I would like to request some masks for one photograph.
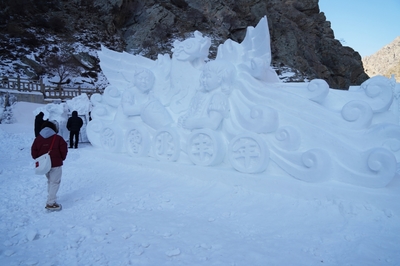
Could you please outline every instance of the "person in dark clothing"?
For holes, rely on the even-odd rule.
[[[83,119],[78,116],[78,112],[73,110],[72,115],[68,120],[67,123],[67,128],[70,132],[70,143],[69,148],[74,148],[72,147],[78,148],[79,137],[79,133],[81,128],[83,125]],[[75,142],[73,141],[75,138]]]
[[[33,159],[35,159],[44,154],[48,152],[52,142],[54,144],[50,153],[51,163],[51,169],[46,175],[48,183],[48,194],[46,206],[45,208],[49,210],[61,210],[61,205],[56,202],[57,198],[57,193],[59,189],[61,180],[62,172],[62,168],[63,162],[66,158],[68,153],[67,144],[61,136],[57,135],[58,131],[56,122],[45,121],[43,124],[39,134],[35,139],[31,147],[31,155]]]
[[[40,113],[36,115],[34,125],[35,138],[36,137],[38,136],[40,131],[42,128],[43,123],[44,121],[43,116],[44,118],[44,114],[45,113],[41,112]]]

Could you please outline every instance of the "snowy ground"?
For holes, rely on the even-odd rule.
[[[79,149],[70,150],[64,165],[62,182],[58,201],[64,205],[61,212],[47,213],[44,208],[46,196],[46,177],[34,175],[33,162],[30,156],[30,147],[33,140],[33,111],[38,105],[18,102],[14,112],[17,124],[0,124],[0,265],[208,265],[400,265],[400,177],[396,177],[388,186],[382,189],[369,189],[331,181],[315,184],[311,184],[280,176],[278,169],[274,176],[241,174],[229,168],[201,168],[186,164],[156,162],[152,159],[135,159],[123,154],[111,154],[95,148],[88,144],[81,144]]]

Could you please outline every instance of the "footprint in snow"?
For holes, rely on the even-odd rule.
[[[40,236],[43,238],[45,238],[51,234],[51,230],[49,229],[43,229],[39,231]]]
[[[31,266],[32,265],[38,265],[38,261],[36,260],[30,259],[32,260],[29,260],[25,261],[25,265]]]
[[[163,234],[163,237],[166,238],[170,238],[173,234],[171,232],[167,232]]]
[[[13,250],[6,250],[6,252],[5,250],[3,254],[8,257],[13,256],[11,255],[15,254],[15,251]]]
[[[37,239],[38,234],[37,233],[36,231],[29,231],[26,235],[26,237],[28,241],[32,241],[36,239]]]
[[[140,247],[136,248],[133,250],[134,255],[139,256],[143,254],[144,253],[144,249]]]
[[[181,252],[179,248],[174,249],[170,250],[165,253],[168,257],[172,257],[180,255]]]
[[[129,239],[132,235],[129,233],[125,233],[121,236],[125,239]]]
[[[141,247],[146,248],[148,248],[150,245],[150,243],[145,243],[147,242],[143,243],[142,242]]]

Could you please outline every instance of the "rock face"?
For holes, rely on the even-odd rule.
[[[339,41],[334,39],[334,34],[324,14],[319,9],[318,0],[108,0],[34,1],[32,0],[0,1],[0,44],[8,49],[0,53],[3,62],[14,59],[16,53],[7,55],[8,51],[24,46],[26,53],[21,48],[18,56],[33,54],[40,54],[35,58],[40,64],[42,59],[55,49],[73,48],[77,42],[93,51],[99,50],[101,44],[118,51],[125,50],[131,53],[139,53],[154,59],[158,54],[171,53],[173,40],[183,40],[196,30],[213,39],[210,56],[212,60],[216,55],[218,45],[228,38],[240,43],[244,38],[247,26],[255,26],[263,16],[267,15],[271,38],[272,63],[277,72],[288,67],[299,74],[293,81],[318,78],[326,80],[331,87],[344,89],[351,85],[359,85],[368,78],[363,69],[360,55],[349,47],[343,47]],[[90,74],[94,71],[99,71],[98,66],[85,72]],[[81,51],[69,51],[74,55]],[[93,56],[96,52],[87,53]],[[56,36],[52,39],[49,35]]]
[[[179,0],[163,1],[146,0],[142,1],[124,1],[119,10],[129,9],[133,12],[125,12],[124,17],[118,11],[116,17],[124,23],[116,26],[122,30],[127,46],[127,50],[139,52],[151,57],[161,52],[169,52],[172,39],[183,38],[189,33],[198,30],[214,40],[214,57],[217,45],[229,38],[240,43],[244,39],[247,26],[255,26],[262,17],[267,15],[269,23],[271,39],[272,61],[273,66],[286,66],[298,71],[308,78],[320,78],[326,80],[332,88],[346,88],[350,85],[359,85],[368,78],[363,69],[360,55],[349,47],[343,47],[339,41],[334,39],[334,34],[325,16],[319,9],[318,0],[238,0],[234,1],[224,0]]]
[[[364,57],[362,60],[365,70],[365,71],[370,77],[378,75],[382,75],[389,78],[393,75],[398,78],[400,78],[400,35],[394,41],[384,47],[374,54],[370,56]]]

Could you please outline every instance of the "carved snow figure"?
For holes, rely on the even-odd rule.
[[[116,120],[125,123],[129,123],[129,119],[131,119],[135,116],[140,116],[141,120],[154,129],[158,129],[164,126],[169,125],[174,121],[165,108],[154,95],[153,90],[154,82],[155,78],[153,73],[147,69],[138,69],[134,75],[134,86],[125,90],[122,95],[121,99],[120,108],[117,114]]]
[[[95,134],[91,134],[93,141],[108,150],[117,152],[125,150],[133,156],[141,156],[148,153],[150,146],[150,140],[149,131],[153,131],[168,125],[172,124],[173,120],[166,109],[154,95],[153,90],[155,78],[153,73],[150,70],[142,68],[136,68],[132,74],[130,85],[121,93],[113,87],[108,87],[103,97],[105,102],[110,106],[115,107],[112,113],[112,117],[108,122],[105,118],[100,125],[98,120],[107,116],[100,116],[97,108],[99,104],[98,96],[93,100],[95,101],[94,116],[91,125],[92,133],[97,130],[97,141]],[[105,111],[105,106],[101,106],[101,113]],[[110,91],[114,93],[106,93]]]
[[[186,148],[186,152],[193,163],[201,165],[212,165],[219,164],[224,159],[226,146],[223,136],[221,136],[223,119],[229,117],[230,105],[229,98],[235,78],[236,72],[235,67],[230,63],[223,60],[217,60],[206,63],[200,78],[200,85],[192,99],[189,108],[185,114],[178,119],[178,127],[192,131],[189,136],[183,136],[187,139]]]
[[[203,37],[199,31],[194,31],[194,38],[190,38],[183,41],[175,41],[174,44],[170,73],[170,88],[168,94],[171,98],[169,102],[169,107],[174,113],[178,114],[186,111],[191,100],[197,88],[199,78],[209,52],[209,48],[211,44],[211,40],[207,37]]]
[[[220,60],[218,61],[210,61],[204,68],[200,78],[200,85],[192,99],[188,110],[185,115],[180,117],[179,123],[183,128],[191,130],[194,129],[209,128],[215,130],[219,127],[223,119],[229,116],[229,102],[228,98],[231,91],[231,85],[235,78],[235,68],[230,63]]]
[[[307,182],[321,182],[331,179],[365,187],[384,187],[395,177],[400,159],[400,135],[398,102],[393,99],[397,96],[396,83],[384,77],[374,77],[348,91],[330,89],[326,82],[318,79],[305,83],[282,83],[270,65],[271,57],[267,19],[263,17],[256,27],[248,27],[245,39],[240,44],[230,40],[219,46],[216,59],[206,63],[211,40],[196,31],[194,37],[174,43],[173,56],[159,55],[157,60],[151,60],[141,56],[115,52],[103,47],[99,52],[100,64],[111,85],[102,95],[93,95],[91,100],[94,106],[92,113],[93,120],[87,125],[88,137],[92,144],[114,152],[127,152],[133,156],[150,156],[158,160],[177,161],[188,157],[194,164],[206,166],[229,164],[238,171],[246,173],[261,173],[268,176],[270,168],[280,168],[288,175]]]
[[[144,69],[136,71],[134,79],[134,87],[125,90],[123,94],[119,113],[118,111],[116,120],[118,120],[120,125],[122,123],[130,126],[129,127],[126,133],[126,139],[125,143],[129,153],[134,156],[141,156],[145,155],[149,152],[151,139],[149,133],[154,131],[152,129],[157,130],[171,125],[173,121],[171,116],[162,104],[155,96],[152,90],[153,88],[155,78],[153,74],[150,70]],[[138,117],[151,128],[143,127],[137,117]]]

